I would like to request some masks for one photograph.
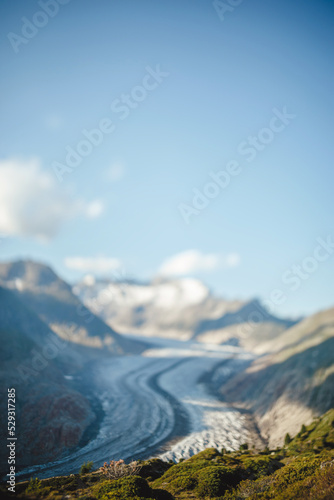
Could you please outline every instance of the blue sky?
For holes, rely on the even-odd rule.
[[[327,1],[262,1],[220,2],[219,14],[210,0],[165,1],[105,0],[36,1],[6,0],[0,6],[2,77],[1,81],[0,240],[1,259],[31,258],[51,264],[65,279],[73,281],[90,271],[124,274],[146,280],[160,272],[170,275],[194,275],[205,281],[215,292],[227,297],[259,297],[267,300],[277,288],[286,296],[274,306],[277,314],[306,314],[333,305],[334,252],[317,253],[318,239],[334,238],[333,203],[333,24],[334,3]],[[231,161],[235,167],[225,186],[208,187],[212,173],[231,171]],[[65,161],[68,150],[89,152],[74,169]],[[110,131],[95,135],[96,145],[82,145],[91,131],[102,124]],[[56,161],[66,167],[61,183],[55,172]],[[291,118],[274,119],[283,113]],[[198,195],[204,208],[198,209]]]

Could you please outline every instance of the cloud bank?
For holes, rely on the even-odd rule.
[[[192,250],[188,250],[175,255],[165,260],[162,264],[158,272],[160,275],[169,276],[180,276],[194,274],[205,271],[210,271],[218,269],[236,267],[240,261],[239,255],[235,253],[231,253],[226,255],[212,254],[205,254],[193,249]]]
[[[101,215],[103,208],[102,202],[98,200],[89,203],[77,198],[73,198],[67,190],[61,189],[51,173],[43,169],[38,158],[27,160],[13,158],[0,161],[0,233],[9,236],[32,237],[44,241],[50,240],[56,236],[65,221],[81,215],[87,218],[95,218]]]

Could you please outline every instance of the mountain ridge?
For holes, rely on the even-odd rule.
[[[266,354],[256,359],[245,371],[238,374],[224,385],[221,390],[225,398],[236,406],[240,405],[249,410],[256,416],[259,427],[271,446],[283,444],[277,438],[287,432],[295,433],[297,428],[303,423],[308,423],[315,417],[334,406],[334,395],[332,390],[334,379],[334,360],[332,355],[334,347],[334,307],[310,316],[287,330],[278,337],[267,341]]]
[[[61,338],[70,342],[97,349],[104,349],[114,354],[123,354],[142,350],[144,346],[139,342],[132,342],[117,333],[99,317],[84,306],[78,298],[72,292],[72,287],[59,277],[49,266],[32,261],[17,261],[13,262],[0,263],[0,284],[12,290],[30,309],[35,311],[40,318]]]
[[[275,317],[263,307],[258,299],[244,300],[227,300],[213,295],[210,291],[201,281],[189,278],[173,279],[157,279],[147,284],[132,282],[97,280],[90,276],[73,286],[73,291],[86,305],[112,327],[121,333],[129,333],[144,336],[158,336],[183,340],[197,340],[201,342],[221,344],[233,342],[247,349],[255,350],[263,337],[270,336],[271,338],[280,334],[287,328],[299,321]],[[245,326],[249,330],[251,325],[252,335],[244,335]]]

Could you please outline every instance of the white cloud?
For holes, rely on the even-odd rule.
[[[167,276],[178,276],[194,274],[203,271],[211,271],[220,268],[228,268],[237,266],[240,262],[240,258],[238,254],[233,253],[225,255],[226,256],[215,254],[204,254],[197,250],[188,250],[170,257],[164,261],[159,270],[159,274]]]
[[[39,159],[35,158],[28,160],[12,158],[0,161],[0,233],[10,236],[33,237],[45,241],[49,240],[56,236],[65,221],[80,215],[90,218],[98,217],[103,211],[102,203],[97,200],[91,203],[75,198],[67,191],[59,186],[52,174],[41,167]]]
[[[102,214],[104,210],[104,206],[101,200],[95,200],[87,205],[86,209],[85,213],[86,212],[87,217],[93,219],[98,217]]]
[[[121,261],[115,258],[110,258],[101,256],[93,257],[82,257],[76,256],[74,257],[69,257],[65,258],[64,262],[66,267],[70,269],[84,272],[99,273],[104,273],[112,271],[121,268]]]
[[[123,178],[125,173],[125,168],[123,164],[119,163],[114,163],[106,170],[106,174],[107,178],[110,182],[116,182]]]

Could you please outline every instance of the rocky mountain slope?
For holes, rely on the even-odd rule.
[[[148,336],[157,336],[175,338],[183,340],[194,338],[202,342],[218,344],[231,343],[256,351],[261,349],[261,341],[273,338],[296,322],[277,318],[267,312],[257,300],[246,301],[234,300],[227,300],[214,296],[204,284],[197,280],[188,278],[171,280],[156,279],[151,283],[142,283],[122,281],[115,282],[104,280],[96,280],[88,275],[84,280],[76,285],[73,289],[86,306],[119,332],[138,334]]]
[[[91,311],[87,309],[73,293],[70,286],[56,275],[50,267],[36,262],[28,261],[16,261],[18,262],[0,263],[0,284],[12,290],[28,308],[32,310],[60,337],[76,344],[94,348],[102,348],[114,354],[121,354],[140,351],[143,347],[140,343],[131,342],[118,334]]]
[[[1,347],[0,384],[7,395],[7,388],[15,388],[16,396],[16,410],[17,434],[20,444],[17,451],[20,467],[55,459],[77,446],[88,428],[96,419],[90,400],[79,391],[71,381],[71,374],[82,361],[79,354],[72,350],[68,342],[59,342],[59,339],[37,315],[23,304],[12,291],[0,287],[0,331]],[[7,398],[3,397],[0,403],[2,416],[7,415]],[[2,471],[6,462],[7,450],[3,446],[0,452]],[[7,438],[7,428],[3,425],[0,432],[3,444]]]
[[[72,292],[71,287],[57,276],[48,266],[28,261],[20,261],[12,263],[0,263],[0,324],[1,354],[0,383],[6,394],[8,388],[14,387],[17,395],[17,420],[19,424],[20,446],[18,453],[20,467],[54,460],[73,450],[98,431],[97,420],[102,416],[99,404],[87,376],[89,363],[93,360],[123,354],[141,352],[145,346],[139,342],[133,342],[119,335],[84,306]],[[1,414],[6,415],[6,398],[1,399]],[[6,448],[4,446],[0,452],[1,463],[5,461]],[[6,441],[6,430],[4,425],[0,436]]]
[[[230,401],[248,408],[256,415],[261,432],[269,441],[270,447],[281,443],[281,436],[288,432],[294,435],[303,423],[308,424],[313,417],[322,413],[334,406],[334,308],[313,315],[287,330],[276,339],[268,340],[263,348],[271,353],[257,359],[245,372],[241,373],[227,383],[222,390],[225,397]]]

